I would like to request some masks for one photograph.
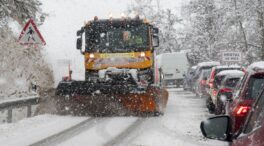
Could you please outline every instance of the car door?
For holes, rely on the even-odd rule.
[[[241,97],[244,93],[244,91],[246,87],[245,86],[247,85],[245,85],[247,82],[250,75],[247,73],[246,73],[240,82],[240,84],[238,84],[234,90],[233,95],[233,101],[229,103],[228,110],[225,112],[230,115],[231,113],[238,103]]]
[[[250,112],[245,123],[245,125],[243,129],[243,131],[238,138],[234,140],[232,146],[250,146],[248,145],[257,146],[262,146],[264,145],[264,141],[263,137],[264,133],[264,92],[262,91],[261,95],[258,99],[255,104],[252,108],[253,108]]]

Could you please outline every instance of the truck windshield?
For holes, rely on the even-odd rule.
[[[148,35],[147,26],[145,25],[138,25],[140,26],[122,27],[111,27],[108,29],[98,29],[93,31],[88,35],[86,40],[87,44],[87,48],[86,49],[89,53],[90,51],[94,52],[109,53],[121,52],[142,51],[146,50],[148,46]]]

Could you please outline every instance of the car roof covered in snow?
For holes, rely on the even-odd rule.
[[[215,66],[220,65],[220,62],[210,61],[208,62],[204,62],[198,63],[197,67],[198,66],[200,67],[209,66]]]
[[[191,69],[195,70],[197,67],[198,66],[192,66]]]
[[[247,69],[247,72],[264,72],[264,61],[258,61],[260,62],[255,62],[249,65]]]
[[[222,65],[218,66],[213,67],[217,69],[228,68],[243,68],[241,66],[237,65]]]
[[[227,76],[238,77],[242,77],[245,73],[243,71],[237,70],[225,70],[220,72],[215,76]]]

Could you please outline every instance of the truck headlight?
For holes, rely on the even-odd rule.
[[[89,57],[90,58],[94,58],[95,57],[94,54],[90,54]]]
[[[140,57],[145,57],[146,56],[145,52],[141,52],[140,55]]]

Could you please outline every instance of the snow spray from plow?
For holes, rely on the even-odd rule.
[[[139,91],[135,91],[138,87],[129,87],[114,85],[110,85],[94,83],[90,83],[81,81],[74,81],[70,83],[66,82],[60,84],[57,89],[56,96],[57,111],[62,114],[67,114],[71,113],[75,115],[90,115],[94,116],[119,115],[150,115],[156,115],[163,114],[168,98],[168,94],[166,90],[158,87],[150,86],[145,89],[140,89]]]

